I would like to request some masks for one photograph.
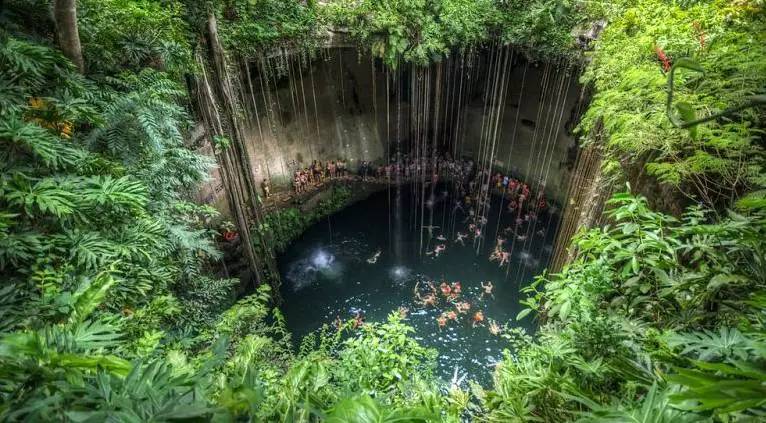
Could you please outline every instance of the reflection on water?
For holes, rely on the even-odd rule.
[[[454,201],[439,193],[430,210],[426,209],[423,254],[420,254],[419,210],[411,206],[413,197],[407,188],[398,193],[381,192],[332,216],[330,224],[320,222],[311,228],[278,259],[283,278],[283,311],[296,340],[338,317],[349,318],[362,311],[368,321],[383,321],[388,314],[403,306],[409,310],[406,322],[416,329],[414,335],[422,344],[439,350],[438,375],[448,381],[456,371],[482,383],[489,382],[493,367],[508,346],[506,341],[490,332],[489,323],[531,329],[529,320],[517,322],[513,319],[520,310],[519,289],[530,282],[548,260],[558,217],[541,215],[526,241],[505,242],[510,254],[510,267],[500,267],[489,259],[497,236],[503,236],[503,229],[512,224],[515,217],[499,212],[499,198],[494,199],[483,233],[485,241],[478,246],[472,238],[466,238],[463,246],[455,240],[458,232],[469,233],[466,216],[452,208]],[[432,306],[423,306],[414,291],[417,286],[422,296],[430,291],[427,284],[432,281],[436,290],[442,281],[453,283],[459,281],[463,291],[453,299],[446,298],[439,292]],[[482,295],[481,282],[490,281],[494,284],[493,296]],[[437,319],[450,313],[455,314],[441,329]],[[473,315],[480,310],[486,319],[474,325]],[[467,303],[470,309],[460,314],[456,303]],[[394,207],[397,202],[402,203],[398,215]],[[333,232],[330,238],[329,225]]]

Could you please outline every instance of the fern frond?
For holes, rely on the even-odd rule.
[[[77,289],[71,296],[72,309],[68,320],[73,323],[83,321],[99,306],[103,303],[107,291],[116,283],[110,271],[104,271],[92,278],[87,278],[82,281]]]
[[[79,162],[85,159],[88,155],[85,151],[68,146],[67,143],[40,126],[22,121],[15,116],[0,120],[0,139],[3,143],[6,150],[2,154],[6,159],[15,161],[24,160],[23,155],[29,154],[42,161],[44,165],[52,169],[59,169],[74,166]]]
[[[45,178],[34,182],[20,175],[16,175],[8,186],[6,197],[9,204],[23,210],[27,216],[33,217],[48,214],[58,217],[69,216],[78,213],[77,201],[79,197],[75,193],[70,179],[58,180],[51,178]]]
[[[78,266],[87,271],[98,269],[108,262],[115,260],[117,257],[117,252],[114,243],[107,239],[102,233],[94,231],[85,231],[76,230],[72,231],[68,231],[58,237],[57,244],[69,252],[68,259]]]
[[[99,207],[107,206],[117,211],[130,212],[134,212],[142,209],[148,201],[146,197],[147,191],[145,186],[139,182],[127,176],[119,178],[113,178],[108,176],[90,178],[87,182],[86,187],[82,190],[84,198],[94,206]]]

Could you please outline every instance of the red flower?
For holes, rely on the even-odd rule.
[[[670,70],[671,66],[671,60],[661,48],[657,46],[655,46],[655,51],[658,58],[662,65],[664,72],[668,72]]]

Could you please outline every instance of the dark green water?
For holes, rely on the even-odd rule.
[[[456,367],[469,378],[485,384],[490,380],[493,367],[509,344],[501,337],[491,334],[487,323],[490,318],[502,326],[532,328],[529,316],[520,323],[513,320],[520,310],[519,289],[529,283],[547,264],[558,221],[558,215],[543,212],[536,221],[522,226],[516,232],[529,234],[529,239],[512,241],[507,234],[506,250],[512,250],[510,266],[501,268],[488,258],[495,246],[496,230],[502,237],[504,227],[513,227],[516,216],[506,211],[500,212],[500,197],[493,198],[485,229],[485,241],[477,253],[472,239],[467,239],[464,247],[454,241],[456,231],[468,232],[465,214],[453,210],[455,202],[446,192],[448,187],[439,187],[424,214],[424,223],[441,227],[433,230],[433,236],[445,235],[447,249],[438,257],[418,254],[420,243],[420,216],[412,205],[417,203],[412,187],[402,187],[397,200],[397,188],[392,187],[350,207],[314,225],[278,259],[283,279],[283,310],[289,327],[296,340],[339,317],[346,319],[353,317],[357,310],[363,311],[367,321],[383,321],[389,313],[406,306],[410,311],[406,322],[416,329],[415,336],[424,345],[438,349],[439,355],[438,375],[446,380],[450,380]],[[437,307],[425,308],[416,304],[413,292],[416,282],[432,280],[437,284],[443,278],[450,282],[460,281],[463,289],[462,299],[471,303],[471,310],[440,330],[435,319],[443,312],[456,308],[442,297]],[[481,299],[480,282],[489,280],[495,285],[494,298]],[[481,309],[487,319],[483,326],[472,327],[471,314]],[[442,241],[428,241],[428,232],[424,231],[424,244],[431,250]],[[380,249],[382,253],[375,264],[366,261]]]

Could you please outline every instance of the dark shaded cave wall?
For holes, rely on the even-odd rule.
[[[517,62],[507,74],[510,79],[500,118],[498,141],[495,148],[493,166],[503,169],[520,176],[534,187],[544,188],[547,196],[554,199],[560,204],[564,203],[578,148],[573,132],[583,106],[582,90],[579,84],[577,71],[560,68],[547,64],[530,64],[522,59]],[[483,117],[486,113],[484,94],[478,91],[467,107],[466,131],[464,153],[474,157],[480,154],[481,133],[487,122]],[[486,86],[480,82],[480,88]]]
[[[343,158],[349,161],[349,167],[355,171],[362,159],[382,164],[398,149],[403,152],[419,143],[438,146],[439,150],[480,159],[485,119],[491,98],[486,95],[493,78],[506,80],[507,88],[499,126],[493,166],[508,170],[537,186],[539,179],[546,179],[545,190],[549,197],[563,203],[576,153],[576,143],[571,133],[580,103],[580,89],[575,71],[569,74],[552,65],[528,64],[521,55],[513,55],[506,73],[501,75],[491,66],[492,54],[488,51],[456,55],[438,65],[425,68],[406,66],[391,70],[353,48],[324,49],[313,59],[296,54],[278,55],[240,65],[239,101],[243,108],[248,151],[257,181],[268,180],[275,186],[289,186],[294,169],[307,166],[314,160],[328,161]],[[199,193],[200,200],[213,204],[225,213],[227,209],[222,185],[214,170],[211,181]]]

